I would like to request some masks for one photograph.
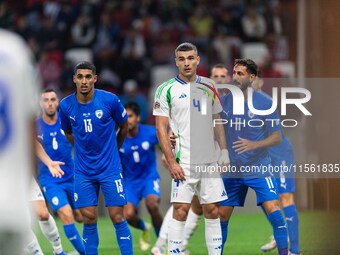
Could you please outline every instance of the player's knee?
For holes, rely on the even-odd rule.
[[[58,215],[63,223],[64,224],[70,224],[74,223],[74,219],[72,209],[70,208],[63,207],[58,210]]]
[[[124,216],[121,214],[113,214],[115,215],[110,215],[111,221],[116,224],[116,223],[120,223],[124,221]]]
[[[82,211],[82,215],[84,220],[84,224],[95,224],[97,221],[97,215],[95,213],[87,211]]]
[[[219,217],[219,211],[218,206],[214,204],[209,204],[211,205],[204,205],[203,207],[203,211],[205,218],[210,219],[215,219]]]
[[[174,210],[173,215],[174,219],[178,220],[179,221],[185,221],[187,218],[188,213],[189,209],[189,207],[187,208],[184,206],[178,206],[174,205]]]
[[[134,219],[136,214],[134,210],[126,209],[128,210],[124,210],[124,215],[125,219],[129,222],[133,220]]]
[[[263,203],[263,205],[267,214],[268,215],[275,211],[280,210],[280,208],[278,200],[271,200],[273,201],[268,201]]]
[[[281,194],[280,197],[280,201],[281,205],[283,208],[291,205],[294,204],[294,198],[292,193],[284,193],[286,194]]]
[[[150,200],[152,199],[146,201],[146,203],[147,210],[148,210],[150,214],[156,213],[158,210],[158,202],[155,200]]]
[[[46,207],[40,207],[38,211],[37,209],[37,216],[40,222],[41,221],[45,221],[49,220],[50,215]]]
[[[74,213],[74,217],[75,221],[79,223],[83,223],[84,220],[82,215],[79,210],[74,210],[73,213]]]

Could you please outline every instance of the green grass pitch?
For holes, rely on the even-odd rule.
[[[340,244],[340,236],[332,233],[340,228],[339,213],[313,212],[300,212],[300,238],[301,248],[303,255],[340,254],[338,242]],[[262,255],[260,254],[272,255],[277,254],[276,250],[266,253],[260,252],[260,246],[267,242],[271,232],[270,226],[263,214],[259,214],[237,213],[232,216],[229,226],[229,230],[228,241],[223,254],[238,255]],[[100,218],[98,228],[100,241],[99,248],[99,255],[119,254],[113,226],[108,218]],[[189,243],[188,249],[191,255],[207,255],[204,233],[204,220],[201,219],[197,229]],[[52,249],[46,238],[42,234],[37,226],[35,231],[45,255],[52,255]],[[140,231],[131,228],[134,246],[134,254],[137,255],[151,254],[150,251],[142,252],[139,248],[139,241]],[[61,236],[65,252],[74,250],[72,246],[65,237],[62,226],[57,218],[57,223]],[[82,228],[79,223],[78,228],[81,234]],[[152,238],[153,244],[156,238],[153,233]]]

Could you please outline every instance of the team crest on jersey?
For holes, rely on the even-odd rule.
[[[155,109],[160,109],[160,102],[156,101],[154,105],[154,109],[157,110]]]
[[[101,110],[97,110],[96,109],[95,114],[98,119],[101,119],[103,115],[103,111]]]
[[[142,144],[142,148],[145,150],[148,150],[150,146],[150,145],[148,141],[144,141]]]
[[[248,117],[250,118],[252,118],[256,115],[249,110],[248,111]]]
[[[56,207],[59,203],[59,201],[58,196],[57,198],[56,196],[52,198],[52,202]]]

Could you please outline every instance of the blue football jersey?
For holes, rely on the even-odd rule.
[[[121,164],[118,152],[118,146],[116,136],[116,125],[124,122],[128,119],[125,109],[116,95],[102,90],[95,89],[92,101],[86,104],[82,104],[77,101],[75,93],[63,99],[60,104],[60,110],[61,126],[63,130],[68,131],[72,130],[74,137],[74,149],[75,147],[74,157],[75,171],[78,171],[88,176],[95,176],[107,173],[119,176],[121,172]]]
[[[147,179],[155,179],[159,178],[157,167],[155,147],[158,143],[158,139],[156,133],[156,129],[152,126],[139,124],[138,126],[139,130],[137,135],[134,137],[129,137],[127,136],[120,150],[120,154],[123,166],[123,174],[124,178],[130,181],[144,181]]]
[[[256,115],[249,110],[247,99],[244,103],[244,115],[234,115],[233,102],[233,97],[231,93],[229,93],[222,97],[223,112],[221,113],[221,117],[228,122],[224,125],[226,133],[228,152],[229,150],[230,161],[232,166],[244,166],[265,165],[269,165],[271,161],[268,152],[267,148],[261,148],[239,154],[232,148],[233,142],[237,141],[239,137],[252,141],[259,141],[265,139],[273,132],[279,130],[281,125],[277,111],[275,111],[269,115]],[[272,105],[272,101],[270,97],[255,91],[253,93],[253,105],[256,110],[265,110],[270,109]]]
[[[69,142],[65,136],[60,124],[60,119],[58,115],[56,123],[52,125],[45,123],[41,117],[36,120],[37,138],[42,145],[46,152],[52,160],[57,161],[61,161],[66,164],[61,167],[64,172],[63,178],[57,178],[53,177],[49,171],[47,166],[39,160],[38,169],[38,178],[41,185],[45,185],[49,183],[62,183],[70,181],[73,181],[74,171],[74,165],[72,155],[72,146]]]

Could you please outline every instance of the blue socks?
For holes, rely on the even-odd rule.
[[[86,253],[86,255],[98,255],[98,251],[99,239],[98,235],[97,224],[84,224],[83,227],[83,234],[84,242]]]
[[[63,225],[64,231],[66,236],[80,255],[85,255],[85,249],[83,241],[78,232],[76,227],[74,223],[73,224],[69,224]]]
[[[154,225],[154,231],[156,235],[156,237],[159,237],[160,229],[160,227],[155,227]]]
[[[274,237],[275,238],[279,254],[280,255],[287,255],[288,253],[288,243],[287,236],[288,238],[287,232],[287,228],[282,214],[280,210],[277,210],[268,215],[267,216],[267,217],[271,224],[273,229]]]
[[[120,249],[121,255],[133,255],[133,249],[132,240],[132,236],[126,220],[125,220],[120,223],[113,224],[116,230],[116,236],[118,244]]]
[[[145,222],[141,219],[140,218],[137,224],[137,228],[143,231],[147,230],[146,229]]]
[[[221,224],[222,238],[222,250],[221,254],[223,254],[224,246],[226,242],[228,234],[228,227],[229,221],[221,221],[220,224]]]
[[[290,242],[290,251],[295,254],[297,254],[300,252],[299,239],[299,221],[297,209],[294,203],[291,205],[284,208],[283,209],[286,219],[286,220],[288,231]]]

